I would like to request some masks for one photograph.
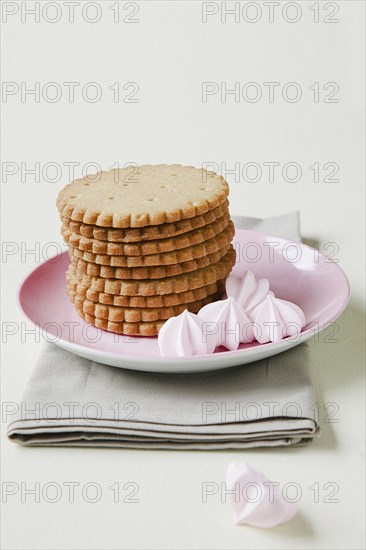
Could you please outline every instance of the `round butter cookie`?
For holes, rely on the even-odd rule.
[[[217,251],[202,257],[177,264],[172,264],[157,266],[127,267],[117,267],[93,263],[77,257],[74,250],[72,250],[72,265],[74,265],[77,272],[95,276],[99,276],[105,278],[128,279],[161,279],[194,271],[215,263],[221,259],[228,251],[231,245],[230,242]]]
[[[62,227],[61,233],[65,241],[78,249],[95,254],[101,255],[122,256],[140,256],[158,254],[162,254],[189,247],[190,246],[203,243],[221,233],[227,228],[230,223],[230,217],[228,212],[222,216],[222,217],[203,227],[183,234],[175,237],[168,238],[135,243],[117,243],[97,240],[82,236],[77,233],[72,233],[66,226]]]
[[[119,267],[128,267],[132,268],[178,264],[203,257],[223,249],[227,249],[231,242],[235,232],[233,223],[230,221],[228,227],[218,235],[202,243],[181,249],[165,253],[139,256],[129,256],[119,255],[115,256],[94,254],[90,252],[86,252],[70,245],[69,248],[70,259],[72,260],[77,258],[93,265],[107,266],[111,268],[107,277],[118,277],[112,273]]]
[[[168,223],[153,226],[147,226],[140,228],[106,228],[94,225],[90,225],[75,221],[65,217],[61,217],[63,224],[63,230],[67,230],[71,233],[77,234],[94,240],[122,243],[144,242],[152,240],[163,239],[180,235],[194,230],[210,224],[228,212],[229,202],[226,200],[216,208],[207,212],[204,214],[187,219],[183,219],[176,222]],[[95,252],[93,249],[89,251]]]
[[[141,227],[170,223],[204,214],[209,211],[216,208],[226,201],[229,191],[228,185],[224,178],[218,174],[190,166],[159,164],[161,165],[144,165],[136,167],[135,173],[131,173],[131,167],[100,172],[94,175],[78,179],[67,185],[60,191],[56,204],[61,216],[87,224],[116,228]]]
[[[220,280],[215,283],[185,292],[162,295],[150,296],[132,296],[114,295],[96,291],[78,281],[82,279],[82,275],[78,275],[69,268],[67,275],[67,281],[78,295],[92,301],[107,305],[113,305],[122,307],[141,308],[153,308],[173,306],[183,303],[188,303],[202,300],[208,296],[217,293],[224,294],[225,286],[224,280]]]
[[[133,308],[117,306],[104,305],[87,299],[77,294],[72,286],[69,285],[67,291],[69,298],[74,304],[77,310],[81,310],[85,313],[93,316],[97,318],[119,323],[124,322],[132,323],[145,322],[150,322],[167,319],[178,315],[186,309],[192,313],[196,313],[204,306],[216,300],[220,297],[218,293],[208,296],[202,300],[171,306],[155,308]]]
[[[100,319],[86,313],[85,313],[80,309],[75,308],[80,317],[85,320],[85,322],[97,328],[108,331],[126,335],[127,336],[140,336],[149,337],[156,336],[166,321],[167,320],[161,320],[153,322],[130,323],[124,322],[118,323],[104,319]]]
[[[236,253],[231,244],[228,252],[217,262],[201,269],[192,272],[166,278],[151,280],[142,280],[106,278],[84,274],[80,274],[79,282],[95,291],[109,294],[129,296],[153,296],[185,292],[206,286],[226,278],[230,273],[235,263]]]

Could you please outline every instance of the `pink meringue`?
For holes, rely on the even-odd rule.
[[[253,469],[244,462],[230,462],[227,473],[227,491],[231,491],[230,496],[231,501],[236,513],[236,524],[245,524],[261,528],[270,528],[288,522],[293,519],[297,512],[297,507],[295,503],[287,498],[285,498],[286,494],[277,483],[270,482],[264,475]]]
[[[171,318],[164,324],[159,333],[158,338],[158,342],[162,356],[174,356],[181,357],[212,353],[214,350],[214,342],[206,340],[204,342],[203,333],[203,321],[196,315],[185,310],[180,315]]]
[[[251,319],[254,321],[255,335],[256,340],[260,343],[277,342],[286,337],[291,336],[295,336],[299,334],[306,323],[305,316],[301,308],[291,302],[279,299],[272,294],[268,294],[265,300],[258,305],[251,313]]]
[[[262,279],[256,280],[254,275],[251,271],[247,271],[243,277],[241,278],[231,275],[226,279],[226,292],[228,297],[233,297],[240,306],[244,308],[246,314],[250,316],[250,312],[256,307],[265,299],[269,292],[269,283],[268,279]]]
[[[240,343],[248,343],[253,341],[254,337],[254,331],[253,324],[242,309],[231,296],[229,299],[216,301],[205,306],[198,312],[198,316],[203,322],[204,338],[211,342],[214,347],[223,346],[232,351],[238,349]]]

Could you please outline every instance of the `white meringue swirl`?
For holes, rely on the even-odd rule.
[[[198,317],[200,317],[204,323],[203,327],[204,331],[204,336],[209,341],[214,343],[214,347],[222,346],[232,351],[238,349],[240,343],[248,343],[253,341],[254,337],[254,331],[253,324],[242,309],[231,296],[225,300],[221,300],[209,304],[203,307],[198,313]]]
[[[203,340],[203,322],[201,318],[185,309],[180,315],[171,318],[164,324],[159,333],[158,338],[158,342],[162,356],[170,356],[181,357],[212,353],[214,350],[214,341]]]
[[[227,299],[216,301],[205,306],[195,315],[186,310],[181,314],[166,321],[159,333],[158,342],[162,356],[182,357],[212,353],[217,347],[222,346],[231,351],[238,350],[240,343],[249,344],[255,339],[261,344],[272,342],[277,342],[287,337],[298,336],[306,323],[304,312],[294,303],[277,298],[269,288],[269,283],[267,279],[256,280],[254,274],[249,271],[241,278],[229,276],[226,282]]]
[[[297,505],[284,497],[283,491],[278,483],[272,483],[261,473],[253,469],[244,462],[230,462],[227,473],[227,490],[231,491],[230,498],[236,513],[236,524],[245,524],[261,528],[270,528],[288,522],[293,519],[297,512]]]
[[[247,271],[243,277],[241,278],[231,275],[226,279],[226,292],[228,297],[233,297],[236,301],[245,311],[249,317],[252,310],[256,307],[265,299],[269,292],[269,283],[268,279],[262,279],[256,280],[254,275],[251,271]]]
[[[306,323],[305,316],[301,308],[291,302],[279,299],[272,294],[268,294],[264,301],[259,304],[251,313],[251,318],[254,323],[256,340],[260,343],[277,342],[289,336],[295,336],[299,334]]]

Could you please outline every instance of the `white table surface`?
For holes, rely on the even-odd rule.
[[[363,40],[364,2],[356,1],[331,3],[325,12],[324,2],[319,4],[320,22],[316,23],[309,3],[299,2],[302,17],[295,24],[284,21],[281,2],[272,24],[268,20],[268,7],[259,1],[250,9],[263,10],[258,23],[220,21],[220,12],[201,23],[201,2],[139,2],[138,23],[113,23],[112,2],[97,2],[102,16],[94,25],[81,18],[81,5],[75,8],[75,23],[69,23],[65,2],[58,2],[62,19],[52,25],[44,19],[56,17],[51,6],[39,23],[21,21],[21,3],[29,8],[35,2],[10,2],[20,9],[3,24],[3,81],[32,84],[58,82],[64,92],[59,102],[35,101],[28,95],[23,103],[18,92],[3,103],[3,161],[20,170],[2,181],[2,239],[14,253],[3,256],[3,337],[2,396],[5,404],[18,402],[43,342],[24,332],[15,297],[20,280],[45,256],[53,254],[51,242],[61,244],[55,198],[59,189],[69,180],[66,163],[77,162],[76,177],[88,161],[107,168],[117,162],[201,164],[211,162],[230,167],[255,162],[263,168],[261,181],[248,183],[229,174],[232,213],[262,217],[301,210],[302,234],[328,253],[333,251],[351,281],[352,295],[349,307],[338,323],[339,330],[331,343],[324,333],[311,346],[313,376],[320,409],[322,436],[307,448],[216,452],[177,452],[98,449],[24,448],[7,442],[5,415],[2,424],[2,483],[16,491],[3,505],[2,547],[8,549],[231,548],[363,548],[364,457],[363,308],[364,301],[363,238]],[[202,503],[202,483],[222,483],[231,460],[245,460],[274,481],[297,483],[301,490],[298,516],[289,524],[268,531],[234,525],[233,510],[216,495]],[[264,96],[256,103],[213,95],[203,104],[201,97],[201,82],[236,83],[257,82]],[[297,183],[284,181],[279,171],[270,183],[265,162],[298,163],[303,174]],[[139,83],[138,103],[114,103],[108,86],[127,82]],[[38,161],[42,170],[50,162],[60,165],[59,181],[49,182],[54,173],[35,182],[32,175],[23,173]],[[338,164],[337,182],[315,182],[311,165]],[[99,103],[87,103],[78,90],[94,80],[104,92]],[[303,92],[300,101],[293,103],[283,100],[280,91],[287,82],[297,82]],[[94,504],[82,498],[87,483],[99,483],[102,497]],[[339,86],[338,103],[324,103],[324,84],[335,81]],[[63,82],[81,82],[73,103],[65,99]],[[129,482],[139,484],[138,503],[123,502],[130,489],[122,487]],[[48,483],[57,483],[62,491],[58,503],[48,502],[54,494],[42,495]],[[265,82],[279,82],[273,104],[269,102]],[[320,82],[320,102],[315,104],[310,86]],[[322,22],[337,6],[339,23]],[[40,502],[25,491],[40,483]],[[110,486],[120,483],[120,501],[115,504]],[[74,502],[69,502],[67,484],[76,481]],[[331,402],[336,422],[324,422]],[[121,5],[121,18],[136,8]],[[334,487],[336,503],[327,502]],[[319,502],[313,496],[318,482]],[[290,7],[286,18],[295,17]],[[13,327],[17,334],[5,335]],[[92,6],[86,17],[93,18]]]

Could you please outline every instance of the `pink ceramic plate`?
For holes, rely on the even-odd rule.
[[[294,302],[302,308],[306,316],[307,323],[300,335],[275,343],[261,344],[255,343],[243,345],[236,351],[228,351],[221,348],[212,354],[183,358],[161,358],[157,338],[129,337],[107,332],[86,324],[76,313],[65,292],[65,271],[70,261],[66,252],[47,261],[31,272],[22,284],[19,291],[19,304],[26,317],[34,325],[38,325],[48,340],[73,353],[92,360],[117,367],[154,372],[175,373],[211,371],[256,361],[282,352],[304,341],[336,320],[346,307],[349,297],[349,283],[344,273],[335,262],[308,246],[255,232],[238,229],[233,240],[237,253],[237,262],[232,273],[241,277],[247,270],[252,270],[257,278],[268,278],[272,289],[277,297]]]

